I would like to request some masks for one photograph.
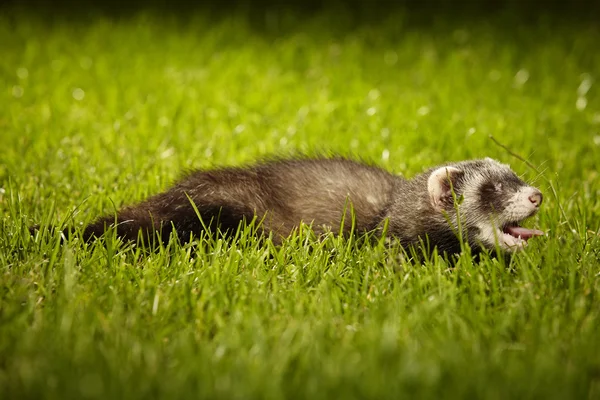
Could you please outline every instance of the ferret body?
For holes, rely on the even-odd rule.
[[[523,247],[529,238],[543,232],[518,227],[520,222],[536,213],[542,201],[542,192],[520,180],[509,167],[491,159],[457,162],[433,168],[409,180],[394,175],[380,168],[342,158],[326,159],[322,158],[269,161],[239,168],[223,168],[194,172],[164,192],[153,196],[138,204],[121,209],[116,215],[102,217],[84,228],[83,237],[87,240],[100,237],[108,227],[114,226],[118,237],[135,241],[140,233],[147,237],[158,236],[166,242],[173,230],[183,242],[205,230],[232,233],[243,223],[259,220],[259,231],[279,242],[297,228],[301,222],[311,225],[317,233],[329,230],[346,234],[353,230],[358,233],[382,230],[386,221],[388,225],[385,233],[405,247],[425,242],[443,252],[454,253],[461,252],[457,228],[461,227],[464,240],[474,249],[488,248],[512,251]]]

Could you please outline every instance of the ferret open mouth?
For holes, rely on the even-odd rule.
[[[507,245],[512,246],[522,246],[531,238],[535,236],[540,236],[544,235],[544,231],[533,229],[529,229],[518,226],[517,224],[512,223],[504,226],[501,231],[502,231],[505,240],[504,241]]]

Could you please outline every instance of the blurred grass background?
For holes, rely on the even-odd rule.
[[[326,398],[468,397],[489,398],[595,398],[600,395],[600,350],[597,338],[600,285],[599,204],[600,99],[597,80],[600,72],[598,5],[586,2],[399,2],[312,2],[138,3],[6,2],[0,7],[0,128],[2,143],[0,162],[0,389],[11,398],[285,397]],[[58,236],[28,238],[25,227],[38,222],[80,224],[165,188],[185,170],[226,164],[237,165],[270,155],[323,153],[339,153],[369,160],[406,177],[444,161],[490,156],[506,162],[543,190],[546,200],[541,213],[531,223],[550,233],[508,263],[487,259],[474,265],[467,253],[452,271],[441,258],[418,265],[398,262],[394,249],[331,238],[320,244],[301,234],[280,247],[264,246],[245,235],[231,245],[212,239],[202,248],[175,243],[153,255],[112,241],[87,246],[74,239],[61,246]],[[540,168],[541,174],[532,171],[489,139],[490,134]]]

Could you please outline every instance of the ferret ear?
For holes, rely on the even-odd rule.
[[[463,175],[462,171],[455,167],[449,166],[445,166],[437,169],[432,172],[428,179],[428,192],[432,206],[437,210],[442,211],[448,206],[453,204],[452,189],[456,184],[458,178]]]

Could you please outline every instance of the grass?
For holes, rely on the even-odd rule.
[[[600,179],[597,172],[600,158],[599,30],[593,22],[542,14],[531,21],[510,12],[478,18],[429,15],[429,11],[392,10],[381,18],[359,18],[341,8],[306,15],[295,11],[237,10],[224,15],[195,11],[184,15],[138,11],[127,15],[48,18],[32,9],[5,8],[0,15],[1,60],[0,125],[2,144],[0,167],[0,387],[1,398],[325,398],[598,398],[600,394]],[[324,152],[357,155],[407,177],[444,161],[490,156],[506,162],[545,193],[545,204],[530,224],[550,232],[509,261],[485,258],[477,263],[464,253],[453,270],[438,256],[421,264],[399,260],[399,249],[331,237],[318,243],[304,230],[279,247],[257,241],[245,230],[232,242],[206,237],[202,246],[174,243],[150,253],[112,239],[87,245],[75,238],[62,243],[56,234],[30,238],[26,227],[36,222],[78,226],[166,187],[187,168],[238,165],[268,155]],[[488,139],[490,134],[539,168],[538,174]]]

